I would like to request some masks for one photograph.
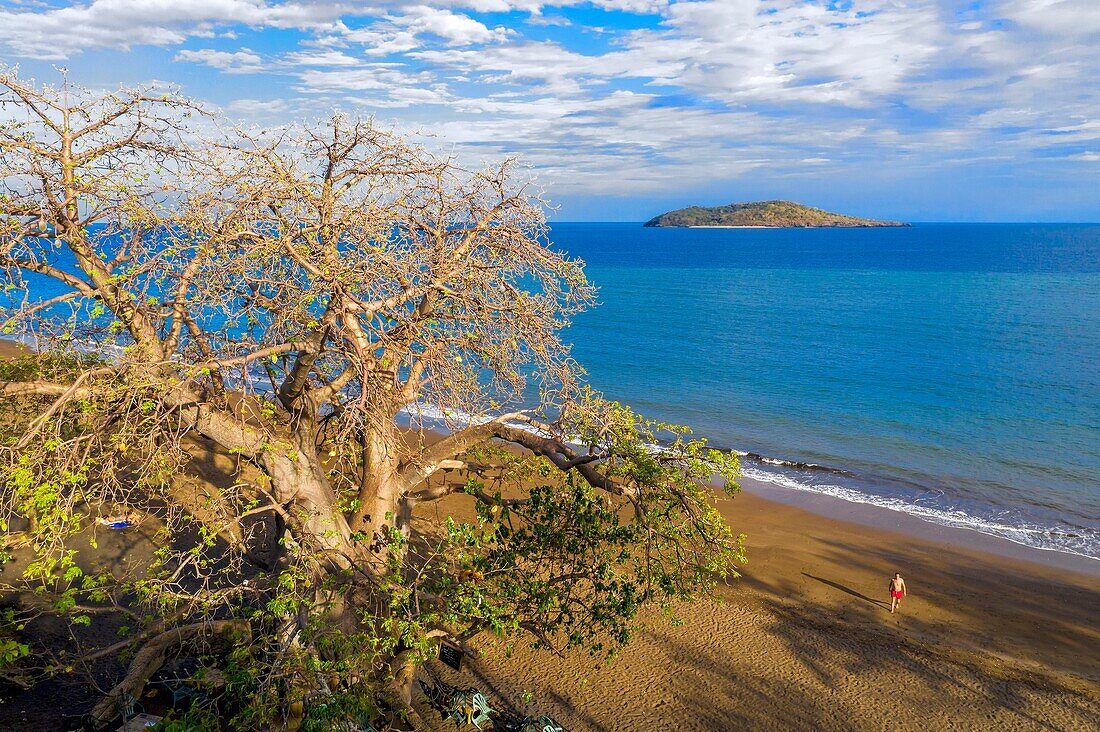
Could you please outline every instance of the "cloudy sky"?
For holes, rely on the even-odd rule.
[[[160,80],[173,82],[237,119],[264,124],[323,116],[335,107],[377,115],[378,119],[424,133],[471,164],[518,153],[533,167],[563,220],[639,220],[680,205],[782,197],[855,214],[925,221],[1100,221],[1100,0],[593,0],[418,0],[292,0],[0,0],[0,61],[42,80],[57,79],[52,66],[67,66],[73,79],[93,87]]]

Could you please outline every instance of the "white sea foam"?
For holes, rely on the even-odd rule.
[[[923,502],[945,497],[941,490],[910,502],[894,497],[877,495],[834,483],[813,483],[801,481],[787,473],[765,470],[747,463],[745,458],[779,468],[809,468],[839,475],[847,475],[846,471],[808,463],[800,463],[734,450],[742,459],[742,474],[751,479],[796,491],[826,495],[857,504],[870,505],[907,514],[934,524],[973,531],[1001,538],[1023,546],[1046,551],[1059,551],[1100,561],[1100,537],[1086,530],[1068,532],[1023,522],[1011,523],[975,516],[962,510],[927,505]],[[445,428],[447,424],[479,424],[490,421],[491,417],[452,411],[446,412],[432,405],[420,403],[406,410],[407,416]],[[652,451],[660,451],[665,448],[654,445]],[[529,430],[528,425],[515,425]]]
[[[1026,523],[1007,523],[988,518],[981,518],[961,510],[925,505],[920,500],[908,501],[893,497],[877,495],[837,484],[804,482],[786,473],[767,470],[747,464],[742,460],[742,474],[750,479],[796,491],[826,495],[853,503],[873,506],[903,513],[935,524],[972,531],[1001,538],[1023,546],[1046,551],[1058,551],[1100,561],[1100,537],[1087,530],[1077,530],[1072,533]],[[471,414],[460,410],[447,410],[421,401],[401,411],[412,422],[436,427],[445,431],[457,425],[476,425],[492,421],[492,416]],[[781,459],[735,450],[740,457],[780,469],[796,467],[814,468],[839,473],[843,472],[812,464],[794,463]],[[246,381],[252,381],[253,390],[263,392],[268,390],[259,372],[246,379],[240,369],[235,369],[230,377],[231,387],[238,388]],[[108,352],[112,358],[120,358],[123,349],[116,345],[106,346],[90,341],[77,343],[77,349],[83,352]],[[29,346],[37,346],[33,338],[14,336]],[[518,423],[513,426],[535,432],[529,425]],[[653,451],[661,451],[661,446],[652,446]],[[935,498],[943,498],[942,490]]]
[[[792,490],[827,495],[854,503],[870,505],[911,515],[934,524],[969,530],[1002,538],[1017,544],[1046,551],[1057,551],[1100,560],[1100,538],[1087,531],[1063,532],[1056,529],[1023,523],[1011,524],[974,516],[961,510],[934,507],[885,496],[879,496],[836,484],[813,484],[800,481],[790,476],[743,465],[742,472],[745,477]]]

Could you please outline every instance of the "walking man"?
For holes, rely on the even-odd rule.
[[[891,608],[890,612],[893,613],[900,607],[900,601],[906,594],[906,586],[904,580],[899,573],[895,573],[889,584],[889,589],[891,597]]]

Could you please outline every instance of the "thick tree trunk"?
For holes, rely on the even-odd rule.
[[[429,723],[425,718],[421,716],[413,704],[413,700],[416,694],[416,682],[418,666],[412,659],[412,652],[406,651],[394,658],[390,665],[392,676],[389,687],[392,700],[404,711],[415,730],[426,732],[433,730],[441,729],[442,725]]]
[[[337,496],[327,476],[310,434],[293,434],[290,438],[265,440],[263,436],[236,417],[204,405],[195,405],[182,410],[197,431],[227,449],[236,450],[255,459],[271,479],[274,499],[282,506],[292,506],[291,515],[302,522],[294,528],[311,542],[316,549],[327,551],[329,564],[345,568],[352,563],[356,550],[351,540],[351,529],[337,502]]]
[[[262,451],[258,460],[272,481],[273,497],[282,505],[291,504],[302,523],[298,528],[319,549],[331,552],[331,563],[346,568],[354,559],[354,548],[351,541],[351,529],[337,504],[337,497],[312,444],[304,444],[304,440],[296,439],[297,447],[293,451],[274,449]]]
[[[359,495],[360,507],[354,514],[351,524],[353,530],[361,531],[369,537],[376,553],[380,544],[386,543],[389,530],[395,527],[404,533],[408,532],[408,517],[399,476],[398,433],[392,416],[380,416],[371,420],[363,439],[363,455],[364,463]]]

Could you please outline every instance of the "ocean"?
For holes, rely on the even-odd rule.
[[[741,451],[744,475],[794,490],[816,492],[902,511],[933,522],[996,535],[1024,545],[1100,559],[1100,225],[978,224],[922,224],[907,228],[833,229],[650,229],[634,223],[554,223],[552,245],[586,261],[589,278],[600,288],[600,306],[578,316],[566,335],[595,388],[651,417],[689,426],[716,446]]]
[[[905,512],[936,523],[972,529],[1033,547],[1100,559],[1100,225],[924,224],[906,228],[834,229],[695,229],[643,228],[640,223],[554,223],[552,245],[586,261],[588,277],[600,288],[600,305],[576,317],[565,336],[596,389],[649,417],[690,426],[714,446],[741,451],[744,475],[792,490],[822,493]],[[52,281],[32,275],[32,301],[58,294]]]

